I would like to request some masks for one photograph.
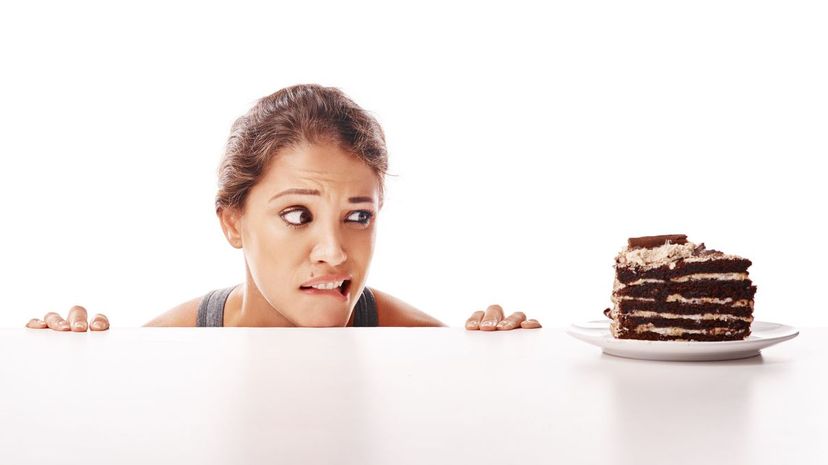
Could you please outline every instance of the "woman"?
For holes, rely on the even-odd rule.
[[[216,212],[229,245],[244,251],[246,274],[243,284],[214,291],[178,305],[149,322],[144,326],[344,327],[349,326],[445,326],[442,322],[391,295],[364,286],[375,244],[377,212],[382,208],[387,156],[384,134],[378,122],[339,90],[312,84],[288,87],[258,101],[249,112],[235,121],[218,171],[219,187],[216,199]],[[68,321],[52,311],[41,319],[32,319],[26,327],[62,331],[108,330],[108,317],[98,313],[88,325],[86,309],[77,305],[68,312]],[[486,311],[475,311],[466,323],[466,329],[495,330],[541,327],[518,311],[505,319],[501,306],[491,304]]]

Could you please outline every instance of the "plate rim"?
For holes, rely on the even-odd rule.
[[[623,339],[613,338],[607,339],[613,341],[619,341],[619,343],[626,343],[639,344],[643,342],[654,344],[659,343],[663,343],[673,345],[680,344],[685,345],[685,344],[714,346],[741,344],[760,341],[785,340],[785,338],[792,338],[798,336],[801,330],[791,325],[760,320],[754,320],[753,324],[757,323],[762,324],[773,325],[786,330],[785,334],[777,336],[763,336],[752,333],[758,339],[752,339],[720,341],[657,341],[634,339]],[[592,328],[581,326],[577,323],[571,323],[566,330],[569,334],[575,333],[581,335],[575,329],[596,330],[602,330],[605,328]],[[580,324],[597,323],[606,323],[608,332],[611,320],[589,320]]]

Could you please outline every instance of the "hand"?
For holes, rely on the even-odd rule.
[[[85,308],[80,306],[75,306],[70,309],[68,316],[68,321],[63,319],[58,313],[54,312],[47,313],[42,320],[35,318],[29,321],[26,326],[27,328],[38,329],[44,329],[49,328],[56,331],[61,331],[86,332],[88,327],[93,331],[104,331],[109,329],[109,323],[107,317],[102,314],[96,314],[90,325],[87,322],[87,312]]]
[[[504,319],[504,315],[502,307],[496,304],[489,306],[485,312],[481,311],[474,312],[467,321],[465,326],[467,330],[481,330],[485,331],[502,330],[508,330],[520,328],[529,329],[541,328],[540,323],[534,319],[527,320],[524,312],[516,312]]]

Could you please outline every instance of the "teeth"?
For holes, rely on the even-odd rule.
[[[335,282],[325,283],[309,286],[318,289],[329,290],[337,288],[341,286],[344,281],[339,281]]]

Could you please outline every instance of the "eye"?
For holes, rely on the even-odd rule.
[[[358,210],[349,215],[348,220],[359,223],[363,225],[367,225],[370,223],[374,216],[373,212],[366,210]]]
[[[307,209],[302,208],[287,211],[280,214],[281,218],[291,227],[297,227],[303,225],[312,220],[312,217]]]

